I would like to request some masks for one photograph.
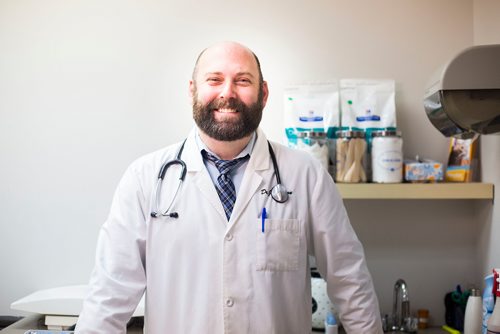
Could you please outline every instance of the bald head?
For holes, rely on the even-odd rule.
[[[211,46],[205,49],[199,54],[197,59],[193,70],[192,77],[193,82],[196,82],[199,70],[200,65],[204,65],[206,59],[205,55],[210,57],[211,56],[217,57],[217,55],[240,55],[247,56],[253,58],[253,62],[255,66],[257,72],[259,76],[258,80],[261,87],[264,81],[263,77],[260,62],[257,56],[247,47],[241,44],[236,42],[227,41],[225,42],[221,42]]]

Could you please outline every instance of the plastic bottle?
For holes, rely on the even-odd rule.
[[[465,314],[464,325],[464,334],[480,334],[482,331],[482,301],[479,289],[471,289],[470,295],[467,302]]]
[[[488,321],[487,330],[487,334],[500,334],[500,280],[499,275],[500,269],[494,269],[494,292],[496,297],[497,297],[494,309],[492,314]]]
[[[376,131],[372,132],[372,145],[371,149],[372,163],[372,182],[377,183],[400,183],[403,179],[403,142],[399,131],[387,131]]]
[[[332,312],[328,312],[327,315],[325,322],[325,334],[338,334],[338,325],[336,320],[335,317]]]
[[[418,329],[424,329],[428,327],[429,311],[428,309],[420,309],[417,311],[418,325]]]
[[[494,283],[493,274],[491,274],[485,277],[485,288],[483,294],[483,300],[482,302],[483,306],[482,310],[483,314],[482,319],[482,334],[487,334],[487,325],[489,318],[490,318],[494,308],[493,281]]]

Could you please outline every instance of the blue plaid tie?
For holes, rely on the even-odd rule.
[[[216,186],[216,189],[224,209],[226,216],[229,221],[236,199],[236,194],[235,187],[229,175],[232,170],[249,158],[249,155],[239,158],[232,160],[221,160],[204,150],[203,149],[202,153],[205,159],[209,160],[213,162],[220,173],[217,179],[218,183]]]

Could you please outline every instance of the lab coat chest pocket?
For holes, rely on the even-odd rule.
[[[300,225],[298,219],[285,219],[281,220],[273,219],[265,219],[264,232],[259,228],[257,232],[257,250],[256,269],[259,271],[293,271],[298,269],[300,241]]]

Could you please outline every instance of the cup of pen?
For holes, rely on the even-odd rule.
[[[365,169],[367,149],[367,145],[364,131],[352,130],[343,130],[337,132],[336,151],[336,171],[335,178],[336,182],[345,183],[358,183],[367,182],[367,178]]]

